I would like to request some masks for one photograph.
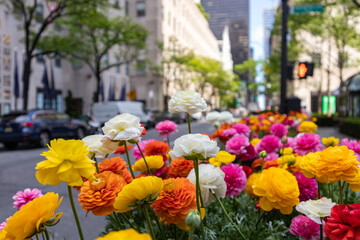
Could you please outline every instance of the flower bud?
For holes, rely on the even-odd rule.
[[[264,159],[265,158],[267,157],[267,152],[264,150],[260,152],[259,155],[260,157]]]
[[[286,135],[281,139],[281,141],[285,146],[288,142],[288,139]]]
[[[194,209],[190,209],[185,219],[185,223],[190,227],[195,228],[199,226],[201,222],[201,220],[200,215],[198,210]]]

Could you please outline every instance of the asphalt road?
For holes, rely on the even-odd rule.
[[[41,148],[19,147],[18,149],[11,151],[0,149],[0,223],[10,216],[14,214],[16,210],[13,206],[12,196],[18,191],[22,191],[26,188],[39,188],[43,193],[52,192],[57,193],[64,198],[57,212],[63,212],[60,223],[54,227],[49,229],[54,232],[54,239],[60,239],[75,240],[79,239],[77,230],[69,202],[67,188],[66,184],[61,184],[56,186],[48,185],[42,185],[38,183],[35,177],[35,167],[38,162],[44,160],[44,157],[40,156],[41,153],[48,150],[45,148]],[[82,210],[77,201],[75,202],[83,230],[85,239],[90,240],[95,239],[105,228],[106,222],[104,217],[97,217],[90,213],[85,217],[86,212]],[[212,133],[214,130],[210,124],[202,122],[192,122],[192,133]],[[188,132],[187,124],[180,124],[178,133],[170,137],[171,147],[176,138]],[[149,139],[153,138],[162,140],[152,128],[143,139]],[[77,193],[73,189],[74,198],[77,198]]]

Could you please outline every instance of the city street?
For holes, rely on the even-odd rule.
[[[67,188],[65,184],[61,184],[57,186],[47,185],[45,186],[38,183],[35,177],[35,167],[37,162],[45,159],[40,155],[47,148],[28,148],[26,149],[19,149],[12,151],[7,151],[1,150],[0,155],[0,222],[5,221],[5,219],[13,214],[16,210],[12,208],[13,204],[12,196],[19,190],[23,191],[26,188],[39,188],[43,193],[50,192],[58,193],[64,198],[58,210],[64,213],[61,220],[57,226],[50,228],[50,230],[54,230],[55,235],[55,239],[60,239],[75,240],[79,239],[75,223],[69,202]],[[104,217],[95,217],[91,212],[85,218],[85,211],[82,211],[80,205],[77,209],[83,230],[85,239],[88,240],[95,239],[104,229],[106,222]],[[210,124],[202,122],[192,122],[192,129],[193,133],[212,133],[214,130]],[[180,124],[178,133],[169,138],[172,143],[178,137],[188,132],[187,124]],[[151,128],[143,139],[149,139],[153,138],[161,140],[155,130]],[[73,190],[74,197],[77,196],[76,191]],[[79,205],[76,200],[75,204]]]

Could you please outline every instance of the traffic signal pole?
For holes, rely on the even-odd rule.
[[[282,27],[281,48],[281,86],[280,91],[281,89],[280,98],[280,113],[285,113],[286,111],[286,101],[287,81],[287,29],[288,13],[289,9],[288,4],[288,0],[282,0]]]

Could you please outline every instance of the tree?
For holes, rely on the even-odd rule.
[[[239,75],[241,80],[245,82],[246,84],[246,89],[247,101],[252,102],[254,101],[254,96],[256,96],[257,90],[257,85],[254,81],[257,75],[257,67],[259,63],[259,62],[254,60],[251,58],[241,63],[243,64],[238,64],[234,66],[234,69],[235,73]]]

